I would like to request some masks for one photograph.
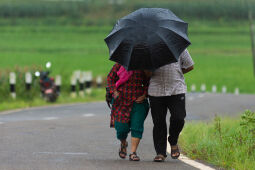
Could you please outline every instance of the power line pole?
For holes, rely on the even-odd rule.
[[[254,29],[253,18],[251,9],[248,9],[249,13],[248,16],[249,14],[250,29],[251,43],[252,49],[253,63],[253,68],[254,78],[255,76],[255,36]]]

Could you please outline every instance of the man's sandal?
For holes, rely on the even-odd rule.
[[[172,146],[171,147],[171,155],[172,159],[176,159],[180,156],[180,152],[178,146],[179,145],[174,145]]]
[[[128,142],[124,143],[126,144],[122,144],[122,142],[119,150],[119,157],[123,159],[125,159],[127,154],[127,151],[123,151],[126,150],[127,146],[128,148]]]
[[[133,153],[129,155],[129,160],[132,161],[140,161],[140,159],[137,155],[136,152],[133,152]]]
[[[159,154],[154,158],[154,162],[164,162],[166,157],[161,154]]]

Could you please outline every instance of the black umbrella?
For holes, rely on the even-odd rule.
[[[105,38],[105,42],[106,42],[109,49],[110,56],[110,60],[117,62],[124,66],[128,70],[144,69],[153,70],[164,65],[178,61],[180,55],[190,44],[187,34],[188,24],[183,21],[177,17],[174,13],[167,9],[157,8],[142,8],[122,18],[118,21],[109,35]]]

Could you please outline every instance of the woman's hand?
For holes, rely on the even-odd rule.
[[[144,70],[145,75],[149,78],[152,76],[152,71]]]
[[[141,103],[145,100],[146,96],[145,94],[139,97],[134,101],[137,103]]]
[[[119,96],[119,92],[118,91],[114,91],[113,95],[114,99],[117,99]]]

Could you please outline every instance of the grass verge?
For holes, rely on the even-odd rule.
[[[75,98],[69,97],[71,96],[67,93],[65,93],[59,96],[59,97],[55,103],[50,103],[45,101],[45,100],[38,96],[39,97],[35,97],[31,100],[17,99],[18,100],[9,99],[0,103],[0,112],[2,111],[16,109],[26,108],[38,106],[46,106],[61,104],[69,104],[74,103],[85,102],[104,101],[105,91],[104,89],[93,89],[91,94],[89,95],[87,94],[86,93],[84,97],[80,97],[78,96]]]
[[[199,160],[203,160],[214,165],[222,167],[227,169],[244,170],[249,170],[255,168],[255,112],[245,111],[240,119],[215,117],[214,122],[207,123],[201,122],[191,122],[186,124],[180,137],[180,144],[184,152],[190,158]]]

